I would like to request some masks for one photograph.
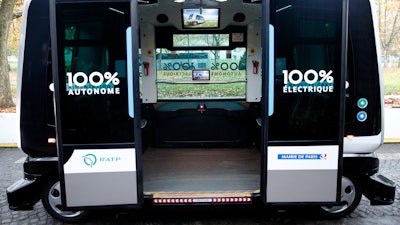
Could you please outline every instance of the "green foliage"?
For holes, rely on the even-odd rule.
[[[18,63],[16,62],[11,62],[9,63],[10,69],[10,71],[16,71],[17,69]]]
[[[246,50],[243,55],[242,55],[240,60],[239,63],[239,70],[245,70],[247,65],[247,50]]]
[[[162,83],[158,84],[158,94],[159,98],[165,99],[172,98],[191,98],[195,99],[204,98],[240,98],[245,97],[246,86],[246,82],[232,83],[222,83],[218,84],[198,83],[190,84],[192,78],[190,73],[188,72],[186,76],[180,74],[174,75],[164,75],[163,73],[159,73],[157,80],[163,80],[172,82],[181,81],[189,82],[185,84],[168,84]],[[224,81],[245,80],[245,71],[211,71],[211,81]]]
[[[385,95],[400,95],[400,68],[385,68],[384,71],[384,91]]]
[[[244,97],[245,89],[245,83],[233,83],[229,84],[158,84],[158,96],[163,99],[174,98],[217,98],[236,97],[236,98],[240,97]]]

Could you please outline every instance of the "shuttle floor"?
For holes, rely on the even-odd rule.
[[[226,193],[239,192],[252,193],[259,192],[260,186],[260,152],[255,148],[148,148],[143,155],[143,169],[144,191],[145,195],[151,195],[163,193],[195,193]]]

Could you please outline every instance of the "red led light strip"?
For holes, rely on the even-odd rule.
[[[198,203],[239,203],[248,202],[246,203],[252,202],[252,199],[248,197],[217,197],[215,198],[159,198],[153,199],[153,203],[156,204],[179,204]]]

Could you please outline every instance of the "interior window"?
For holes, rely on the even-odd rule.
[[[192,46],[201,47],[213,46],[218,47],[224,47],[229,46],[229,34],[174,34],[173,37],[173,46],[176,47],[194,47]]]
[[[238,98],[245,98],[246,76],[246,48],[237,48],[233,50],[204,50],[170,51],[160,47],[156,52],[157,62],[157,83],[158,99],[162,100],[165,99],[215,99]]]

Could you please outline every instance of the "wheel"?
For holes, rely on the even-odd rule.
[[[74,223],[83,221],[88,215],[88,211],[63,211],[61,208],[62,203],[61,202],[61,193],[60,184],[59,180],[55,178],[50,178],[45,184],[43,188],[42,195],[42,202],[44,207],[49,214],[55,218],[63,222],[70,223]]]
[[[357,179],[353,177],[349,176],[342,176],[341,194],[340,205],[332,206],[320,206],[318,209],[321,215],[326,218],[335,219],[348,215],[356,209],[360,202],[362,196],[362,192],[361,187]]]

